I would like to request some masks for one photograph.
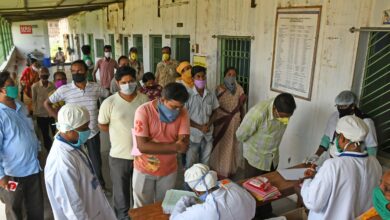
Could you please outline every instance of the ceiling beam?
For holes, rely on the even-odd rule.
[[[33,11],[43,9],[48,9],[67,8],[77,8],[82,7],[82,8],[94,6],[99,6],[103,7],[114,3],[122,3],[125,1],[123,0],[113,0],[111,1],[110,1],[102,3],[98,3],[90,4],[91,3],[83,4],[77,4],[67,5],[63,5],[55,6],[57,5],[49,6],[30,7],[28,7],[29,12],[30,11]],[[11,12],[26,11],[26,8],[0,8],[0,12],[4,12],[3,11],[7,12]],[[25,0],[23,1],[27,1],[29,0]]]
[[[4,12],[0,11],[0,15],[4,16],[9,15],[14,15],[27,14],[31,14],[50,13],[55,13],[65,11],[76,11],[89,10],[98,8],[102,8],[104,6],[100,6],[92,5],[91,6],[85,7],[78,7],[66,8],[52,9],[48,9],[31,11],[25,12],[27,11],[22,11],[18,13],[13,12],[15,11],[9,12]]]

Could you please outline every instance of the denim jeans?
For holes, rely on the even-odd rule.
[[[191,141],[188,150],[186,154],[186,167],[187,169],[191,167],[192,165],[196,163],[200,163],[204,164],[208,166],[209,164],[210,155],[212,150],[212,142],[213,144],[212,138],[209,142],[204,138],[203,138],[200,143],[195,143]]]

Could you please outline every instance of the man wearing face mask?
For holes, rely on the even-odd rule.
[[[317,173],[309,168],[305,173],[305,179],[302,186],[301,193],[304,204],[310,210],[308,218],[310,220],[345,219],[354,219],[369,209],[372,205],[372,197],[374,188],[379,184],[382,168],[378,161],[375,157],[368,156],[367,152],[361,150],[361,145],[365,138],[368,132],[368,128],[364,121],[355,115],[341,117],[336,126],[336,132],[335,145],[341,156],[326,160]]]
[[[156,82],[163,87],[169,83],[177,81],[176,80],[177,75],[176,73],[176,69],[179,63],[175,60],[171,59],[171,48],[167,46],[162,48],[162,61],[157,64],[156,69],[155,76],[156,74]]]
[[[133,146],[133,142],[131,133],[134,125],[134,115],[137,108],[143,104],[149,101],[148,97],[137,90],[137,84],[135,72],[133,68],[126,66],[122,66],[116,71],[115,76],[116,82],[120,89],[118,93],[116,93],[104,100],[100,108],[98,119],[100,130],[107,132],[109,132],[111,146],[109,160],[110,174],[113,186],[114,209],[118,219],[129,219],[127,211],[133,206],[131,201],[132,195],[133,157],[131,153]]]
[[[51,130],[53,137],[56,130],[53,125],[55,122],[54,118],[49,116],[49,114],[44,107],[44,102],[55,89],[54,84],[48,80],[50,74],[48,68],[42,67],[39,74],[40,81],[33,84],[32,89],[32,94],[33,114],[36,118],[37,124],[41,132],[46,150],[49,152],[52,144],[52,139],[49,131]]]
[[[356,104],[357,103],[357,99],[354,93],[350,91],[346,90],[338,94],[335,100],[337,111],[332,114],[328,120],[327,126],[325,130],[325,134],[323,136],[319,147],[314,155],[308,158],[307,163],[317,163],[320,157],[325,151],[329,150],[330,156],[334,157],[338,155],[333,143],[334,142],[335,132],[336,125],[339,119],[345,116],[350,115],[355,115],[360,118],[365,122],[369,129],[369,130],[363,145],[361,146],[362,150],[366,150],[370,156],[376,156],[378,142],[377,141],[375,126],[373,120],[367,115],[360,111]]]
[[[43,220],[43,196],[40,175],[40,167],[38,159],[38,152],[40,145],[34,130],[32,119],[27,116],[28,112],[22,103],[16,100],[18,93],[18,89],[15,85],[8,72],[2,72],[0,75],[0,166],[0,199],[5,205],[7,210],[6,215],[8,220],[25,219],[23,218],[32,219]]]
[[[144,71],[143,64],[138,58],[138,51],[136,47],[132,47],[131,49],[130,47],[129,55],[130,67],[132,67],[136,72],[136,81],[138,82],[143,79],[142,78],[144,74]]]
[[[222,187],[218,186],[217,172],[210,170],[208,166],[201,164],[194,164],[193,166],[185,171],[184,180],[203,202],[202,204],[197,204],[195,197],[183,196],[177,203],[170,217],[170,220],[192,219],[223,220],[248,220],[253,219],[255,212],[256,202],[252,195],[243,188],[232,182],[228,183]]]
[[[98,124],[98,110],[97,103],[100,98],[107,98],[110,92],[94,82],[87,82],[87,72],[88,68],[84,61],[78,60],[71,63],[71,70],[73,82],[62,86],[59,88],[45,101],[44,106],[51,116],[57,118],[57,109],[53,108],[52,104],[63,101],[67,104],[70,103],[86,107],[89,111],[90,121],[89,125],[91,133],[86,143],[88,149],[88,153],[97,176],[103,188],[105,188],[105,183],[102,175],[101,166],[102,163],[100,149],[100,138]]]
[[[96,66],[92,74],[94,80],[96,83],[96,73],[99,69],[100,79],[100,84],[101,86],[109,91],[110,89],[110,83],[114,76],[115,69],[118,69],[118,65],[114,58],[112,58],[112,47],[109,45],[105,45],[104,48],[104,58],[101,58],[96,64]]]
[[[110,93],[113,94],[119,91],[120,89],[120,88],[117,83],[117,80],[115,78],[115,74],[114,77],[111,81],[110,86]],[[124,67],[125,66],[129,66],[129,58],[125,56],[122,56],[118,58],[118,68]]]
[[[215,113],[219,106],[219,104],[214,92],[209,91],[206,87],[207,82],[206,77],[206,68],[199,66],[194,66],[191,71],[195,86],[193,88],[188,101],[185,105],[189,112],[191,125],[190,129],[191,133],[190,138],[190,146],[186,155],[186,168],[190,167],[194,164],[199,162],[208,166],[212,149],[213,137],[213,125]]]
[[[57,128],[59,132],[55,137],[52,148],[48,156],[45,168],[45,183],[49,200],[52,208],[55,219],[88,219],[111,220],[116,219],[114,214],[105,196],[94,171],[91,161],[85,152],[81,149],[81,145],[87,141],[91,131],[88,126],[90,118],[89,112],[86,108],[76,104],[66,104],[59,110],[58,117]]]
[[[134,209],[158,201],[162,201],[167,190],[174,188],[176,182],[177,170],[177,153],[186,153],[189,142],[189,117],[187,111],[184,107],[184,103],[188,100],[188,93],[185,87],[178,83],[170,83],[163,89],[161,98],[146,103],[142,105],[136,110],[134,122],[134,134],[136,137],[137,146],[142,155],[134,157],[133,187]]]
[[[248,178],[261,175],[276,170],[279,160],[279,147],[290,118],[293,114],[296,108],[296,104],[292,95],[288,93],[281,93],[276,97],[259,103],[252,107],[245,116],[236,132],[237,140],[243,143],[243,155],[245,159],[245,177]],[[270,203],[266,205],[258,207],[256,213],[260,217],[267,218],[271,217],[272,211],[272,207]]]

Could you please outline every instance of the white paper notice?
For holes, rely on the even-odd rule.
[[[299,180],[299,179],[304,177],[304,173],[307,168],[296,168],[294,169],[286,169],[278,170],[278,171],[282,177],[286,180]]]
[[[286,13],[280,12],[277,16],[277,22],[275,39],[272,81],[271,89],[286,92],[287,92],[306,99],[310,99],[311,93],[311,86],[315,62],[316,44],[318,17],[318,13]]]

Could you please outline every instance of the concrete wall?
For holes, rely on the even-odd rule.
[[[186,5],[170,7],[161,9],[161,17],[157,17],[157,1],[145,1],[127,0],[125,8],[125,21],[122,20],[122,8],[117,5],[111,5],[108,9],[108,17],[106,9],[74,15],[68,18],[70,31],[74,33],[94,33],[94,38],[104,38],[108,44],[108,33],[115,33],[118,40],[120,34],[130,35],[143,33],[144,61],[145,70],[149,71],[149,35],[159,34],[163,36],[163,47],[171,44],[170,39],[164,35],[190,35],[192,44],[199,44],[200,53],[207,55],[208,69],[208,88],[214,88],[219,81],[218,58],[218,40],[211,35],[248,36],[254,36],[251,46],[251,57],[249,107],[258,102],[276,96],[277,93],[270,91],[271,72],[275,21],[277,7],[301,6],[322,6],[322,13],[311,101],[296,99],[298,107],[296,112],[292,118],[284,137],[280,149],[281,154],[280,167],[284,167],[300,162],[313,153],[317,147],[324,130],[328,116],[334,111],[334,98],[340,91],[351,88],[354,72],[355,57],[358,44],[359,33],[349,33],[349,27],[380,27],[383,10],[390,7],[390,1],[386,0],[288,0],[256,1],[258,5],[254,8],[250,8],[250,1],[234,0],[192,0]],[[118,57],[121,52],[120,41],[116,41],[116,53]],[[161,0],[162,4],[169,4],[173,1]],[[183,27],[176,27],[177,22],[183,22]],[[130,47],[133,39],[130,38]]]
[[[18,50],[23,56],[27,56],[27,54],[35,50],[35,49],[45,54],[45,58],[50,56],[50,50],[48,30],[47,23],[45,20],[35,20],[37,21],[14,22],[12,24],[12,32],[14,44]],[[20,25],[33,25],[32,34],[21,34],[20,29]]]

